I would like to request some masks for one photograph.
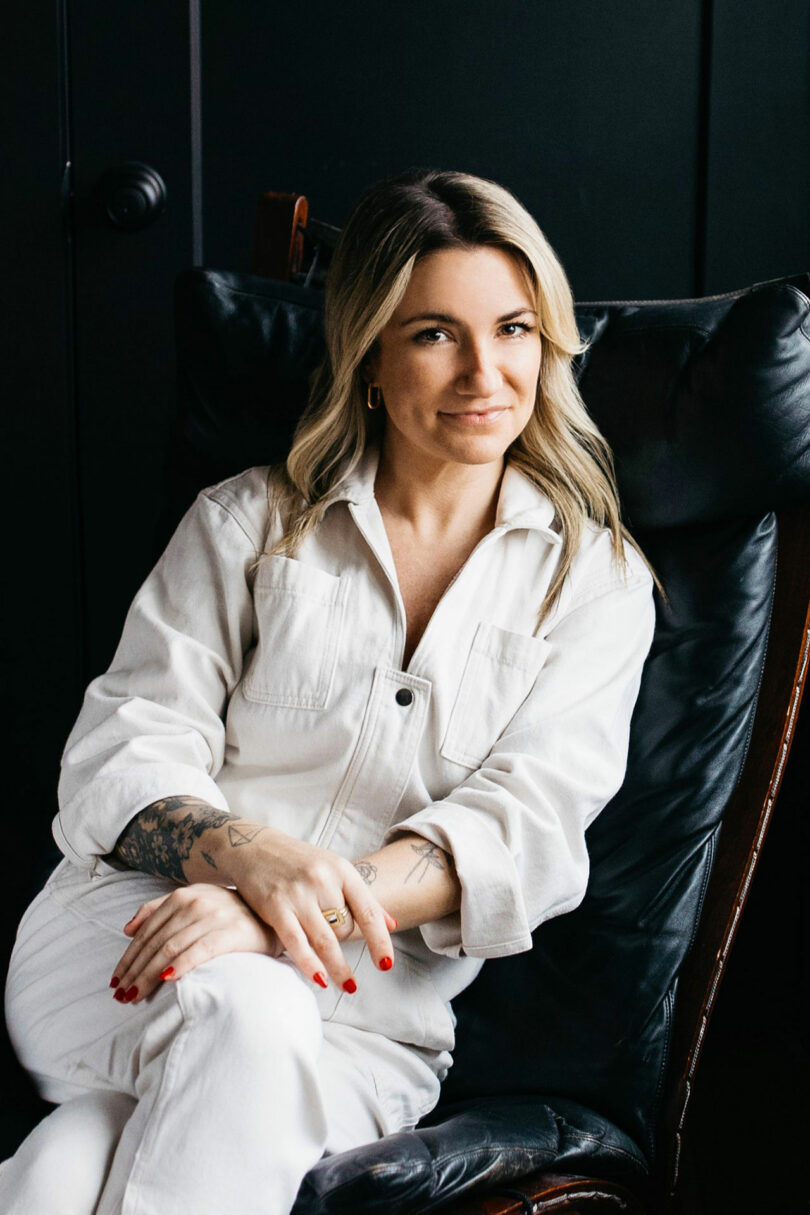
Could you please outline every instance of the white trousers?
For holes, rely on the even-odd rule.
[[[350,1025],[322,1021],[312,991],[291,963],[252,954],[228,954],[212,960],[136,1005],[115,1002],[108,980],[127,943],[122,927],[141,903],[171,888],[171,883],[130,872],[98,883],[52,880],[24,915],[12,958],[6,996],[6,1016],[12,1042],[45,1098],[61,1104],[27,1138],[14,1157],[0,1168],[0,1210],[6,1215],[233,1215],[288,1215],[304,1174],[325,1154],[343,1151],[412,1125],[435,1104],[449,1055],[407,1046]]]

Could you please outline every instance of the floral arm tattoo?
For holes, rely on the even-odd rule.
[[[121,833],[112,856],[131,868],[184,883],[188,881],[183,867],[195,844],[207,830],[227,827],[229,844],[233,847],[248,845],[263,828],[250,824],[235,825],[236,815],[219,809],[194,796],[182,795],[160,799],[139,812]],[[216,870],[216,863],[208,852],[202,852],[203,859]]]

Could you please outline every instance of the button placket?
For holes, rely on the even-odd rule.
[[[426,720],[432,689],[432,682],[389,668],[377,668],[367,709],[351,762],[318,842],[345,855],[357,856],[378,846],[393,818],[406,786]],[[399,692],[408,692],[407,704],[398,700]]]

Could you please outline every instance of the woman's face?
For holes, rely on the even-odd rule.
[[[366,366],[369,382],[381,388],[386,416],[384,455],[412,470],[416,466],[432,470],[448,463],[478,465],[502,461],[505,451],[525,427],[534,409],[541,357],[541,345],[534,295],[517,261],[504,250],[483,245],[472,249],[443,248],[418,261],[403,299],[379,337],[377,350]]]

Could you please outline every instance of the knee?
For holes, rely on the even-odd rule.
[[[316,1000],[293,967],[277,960],[250,953],[234,953],[220,956],[200,966],[179,981],[180,997],[190,997],[191,1012],[206,1024],[219,1041],[242,1042],[246,1047],[261,1046],[263,1053],[276,1046],[280,1051],[295,1048],[318,1051],[322,1040],[322,1024]]]

